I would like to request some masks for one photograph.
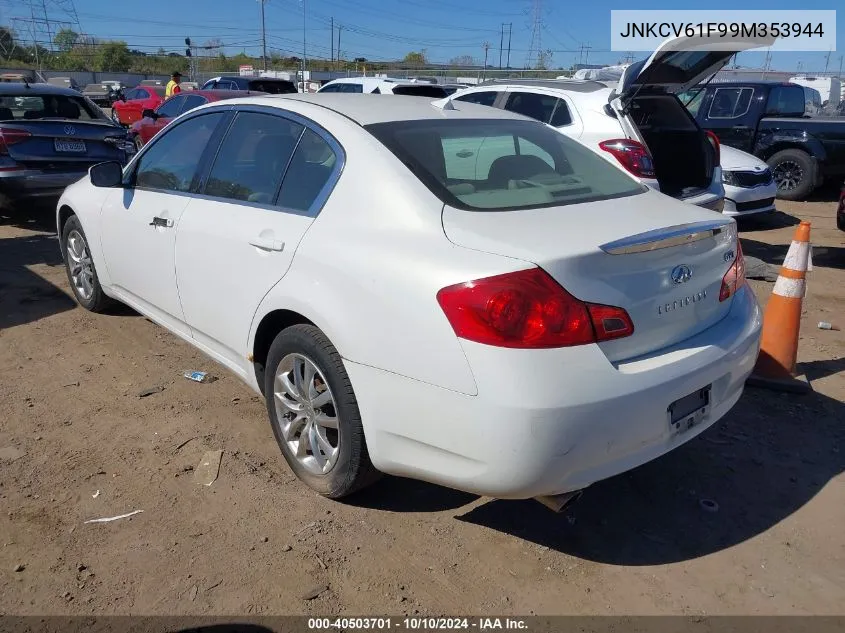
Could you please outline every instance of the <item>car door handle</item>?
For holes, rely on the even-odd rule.
[[[285,244],[283,241],[273,239],[259,236],[250,240],[249,244],[261,249],[271,251],[283,251]]]
[[[746,130],[750,129],[750,127],[745,125],[737,125],[733,126],[734,131],[735,130]]]
[[[150,226],[166,228],[171,228],[173,225],[173,219],[164,218],[156,216],[149,224]]]

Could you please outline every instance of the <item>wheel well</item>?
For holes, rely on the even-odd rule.
[[[313,324],[310,320],[298,313],[288,310],[276,310],[265,315],[257,328],[253,345],[253,364],[258,384],[263,394],[264,386],[264,372],[269,349],[278,333],[291,326],[301,324]]]
[[[74,213],[72,209],[68,205],[64,205],[60,208],[59,212],[58,227],[57,225],[58,236],[61,241],[64,227],[67,221]]]

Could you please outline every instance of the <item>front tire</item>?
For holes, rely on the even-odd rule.
[[[770,157],[767,162],[772,170],[773,177],[777,185],[777,197],[786,200],[805,200],[815,188],[816,174],[815,162],[806,152],[796,149],[787,149],[776,153]]]
[[[65,224],[62,232],[61,241],[62,253],[64,257],[67,276],[72,291],[78,303],[87,310],[94,312],[102,312],[111,304],[111,300],[104,293],[99,281],[84,231],[76,215],[72,215]]]
[[[265,397],[272,428],[283,455],[297,477],[320,494],[333,499],[344,497],[374,482],[380,476],[370,461],[356,398],[339,353],[321,330],[313,325],[301,324],[287,328],[278,334],[269,349],[265,377]]]

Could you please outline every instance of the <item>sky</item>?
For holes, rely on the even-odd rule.
[[[566,67],[579,62],[614,64],[624,59],[625,52],[610,52],[610,9],[756,9],[773,11],[797,8],[794,2],[783,0],[711,0],[683,6],[675,0],[641,2],[626,0],[304,0],[307,57],[330,57],[333,19],[335,48],[340,27],[340,48],[344,59],[395,60],[410,52],[425,49],[428,60],[442,64],[465,54],[483,62],[485,42],[489,44],[488,65],[498,67],[502,39],[502,64],[506,66],[509,28],[511,24],[510,66],[522,67],[526,64],[532,39],[535,6],[540,5],[540,46],[553,52],[551,67]],[[46,0],[51,14],[60,20],[67,5],[74,4],[83,32],[102,39],[118,39],[139,50],[154,52],[161,47],[168,51],[184,51],[183,37],[190,36],[195,44],[217,39],[224,43],[226,55],[241,52],[261,54],[260,0]],[[268,53],[301,56],[303,48],[303,0],[264,0]],[[772,53],[771,69],[817,73],[825,68],[827,53],[819,52]],[[837,72],[845,54],[845,4],[837,14],[837,49],[829,55],[828,70]],[[7,24],[16,16],[27,17],[29,0],[0,0],[0,24]],[[746,52],[737,60],[740,67],[762,67],[766,53]],[[835,9],[839,0],[802,0],[800,9]],[[647,56],[643,53],[634,53],[634,60]]]

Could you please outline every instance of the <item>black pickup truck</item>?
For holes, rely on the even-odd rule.
[[[802,87],[790,83],[758,81],[750,82],[714,83],[692,89],[679,96],[703,129],[713,131],[723,144],[751,153],[766,161],[771,168],[778,188],[778,197],[790,200],[803,200],[828,177],[840,181],[845,172],[845,117],[813,116],[805,115],[805,95]]]

